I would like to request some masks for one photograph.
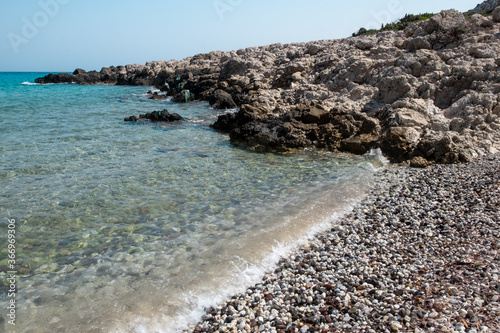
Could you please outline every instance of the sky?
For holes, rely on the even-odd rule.
[[[307,42],[316,40],[346,38],[361,28],[379,28],[383,24],[396,21],[407,13],[437,12],[453,8],[463,12],[475,7],[481,0],[422,0],[416,1],[398,0],[161,0],[4,0],[0,5],[0,71],[69,72],[77,68],[96,70],[113,65],[144,64],[148,61],[178,59],[217,50],[228,51],[255,46],[261,46],[277,43]]]

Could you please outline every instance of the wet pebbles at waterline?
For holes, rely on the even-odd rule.
[[[379,174],[376,186],[365,200],[328,232],[321,233],[311,242],[280,262],[276,270],[266,275],[261,282],[234,296],[218,307],[211,308],[199,324],[190,328],[190,332],[443,332],[500,332],[500,156],[496,155],[469,164],[432,166],[425,170],[392,167]]]
[[[151,87],[56,85],[30,84],[38,73],[0,73],[0,134],[2,163],[0,169],[0,330],[12,329],[6,323],[9,284],[7,233],[9,219],[16,219],[16,332],[178,332],[200,319],[205,307],[212,305],[262,278],[264,272],[275,265],[280,255],[328,225],[332,218],[362,198],[378,167],[383,165],[379,154],[355,156],[323,152],[301,151],[294,154],[260,154],[230,144],[228,135],[209,128],[221,111],[212,109],[207,103],[176,104],[166,100],[150,100],[146,93]],[[125,123],[123,117],[166,109],[184,116],[186,121],[171,123]]]

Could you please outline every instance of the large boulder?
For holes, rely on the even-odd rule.
[[[437,32],[452,33],[467,30],[468,26],[467,21],[462,13],[461,13],[453,9],[449,10],[442,11],[434,16],[428,20],[424,22],[423,27],[426,32],[430,34]]]
[[[491,28],[494,26],[493,21],[487,18],[482,15],[478,14],[473,14],[470,21],[474,29],[485,28]]]
[[[229,132],[239,127],[252,121],[260,119],[265,116],[265,110],[251,105],[246,104],[242,105],[239,111],[234,113],[227,113],[219,116],[216,122],[212,126],[214,129],[222,131]]]
[[[214,93],[210,95],[209,101],[210,105],[216,109],[232,109],[237,107],[237,106],[232,97],[231,94],[228,93],[220,89],[218,89],[214,91]]]
[[[435,15],[428,20],[412,25],[405,29],[405,33],[408,39],[402,42],[402,46],[410,50],[425,49],[429,48],[436,50],[440,50],[449,47],[457,46],[462,35],[469,31],[469,25],[463,14],[453,9],[443,11]]]
[[[405,161],[411,157],[420,140],[421,133],[416,129],[412,127],[391,127],[385,134],[384,138],[382,142],[382,151],[391,158],[392,161],[399,162]]]
[[[492,19],[496,22],[500,22],[500,7],[496,7],[493,11],[493,14]]]

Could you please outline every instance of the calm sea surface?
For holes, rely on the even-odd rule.
[[[378,154],[359,157],[321,152],[304,151],[285,155],[256,153],[230,144],[227,135],[213,130],[209,127],[223,111],[211,109],[207,103],[174,104],[168,101],[151,101],[146,94],[150,87],[55,85],[37,85],[30,82],[46,73],[0,73],[0,317],[0,332],[178,332],[200,318],[204,307],[212,305],[256,282],[286,253],[329,225],[362,196],[376,169],[382,165]],[[182,115],[188,121],[180,123],[125,123],[122,118],[165,108]],[[8,220],[15,220],[15,273],[16,296],[9,298]],[[8,307],[15,298],[15,327],[9,324]]]

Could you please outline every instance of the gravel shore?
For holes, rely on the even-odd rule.
[[[377,183],[366,199],[327,232],[320,234],[311,242],[280,262],[276,270],[266,275],[261,283],[247,289],[245,293],[234,296],[219,307],[209,309],[202,322],[189,328],[189,332],[435,332],[500,332],[500,154],[481,158],[470,164],[438,165],[423,169],[391,167],[377,174]]]

